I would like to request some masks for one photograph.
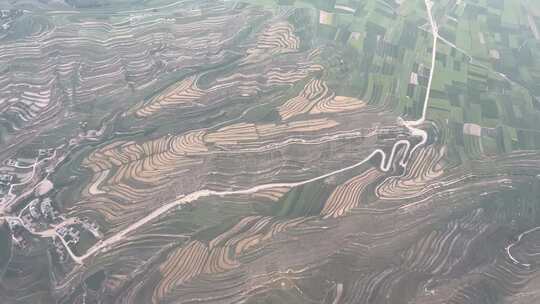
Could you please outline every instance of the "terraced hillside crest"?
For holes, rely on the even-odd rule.
[[[532,1],[504,0],[351,0],[135,1],[82,0],[48,1],[27,0],[0,3],[0,302],[9,304],[136,303],[181,303],[476,304],[526,304],[539,302],[540,180],[540,146],[538,70],[540,6]]]

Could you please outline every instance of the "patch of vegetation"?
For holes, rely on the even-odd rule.
[[[333,187],[321,181],[322,182],[315,182],[294,188],[278,201],[274,208],[273,214],[280,217],[296,217],[316,215],[320,213],[326,201],[330,194]]]

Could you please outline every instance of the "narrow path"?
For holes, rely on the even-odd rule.
[[[422,124],[425,120],[430,96],[430,92],[435,69],[437,48],[437,44],[439,37],[438,31],[438,27],[432,16],[432,8],[434,3],[430,0],[424,0],[426,9],[431,27],[431,30],[433,38],[432,47],[432,53],[430,73],[426,90],[426,94],[423,107],[422,114],[421,118],[411,123],[415,126]]]
[[[521,240],[523,237],[533,232],[540,230],[540,226],[531,229],[524,232],[519,235],[516,241],[510,244],[505,248],[507,255],[515,265],[516,264],[529,268],[531,265],[527,263],[523,263],[516,259],[511,253],[511,249],[517,245]]]

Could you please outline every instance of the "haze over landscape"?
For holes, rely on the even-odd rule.
[[[369,304],[540,304],[540,2],[531,0],[83,0],[0,0],[0,304],[15,304],[280,303]]]

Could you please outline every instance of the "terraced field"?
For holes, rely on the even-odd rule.
[[[527,304],[540,302],[540,108],[538,86],[540,6],[532,1],[506,0],[316,0],[173,1],[81,0],[49,1],[28,0],[0,3],[0,299],[1,304],[174,303],[483,304]]]

